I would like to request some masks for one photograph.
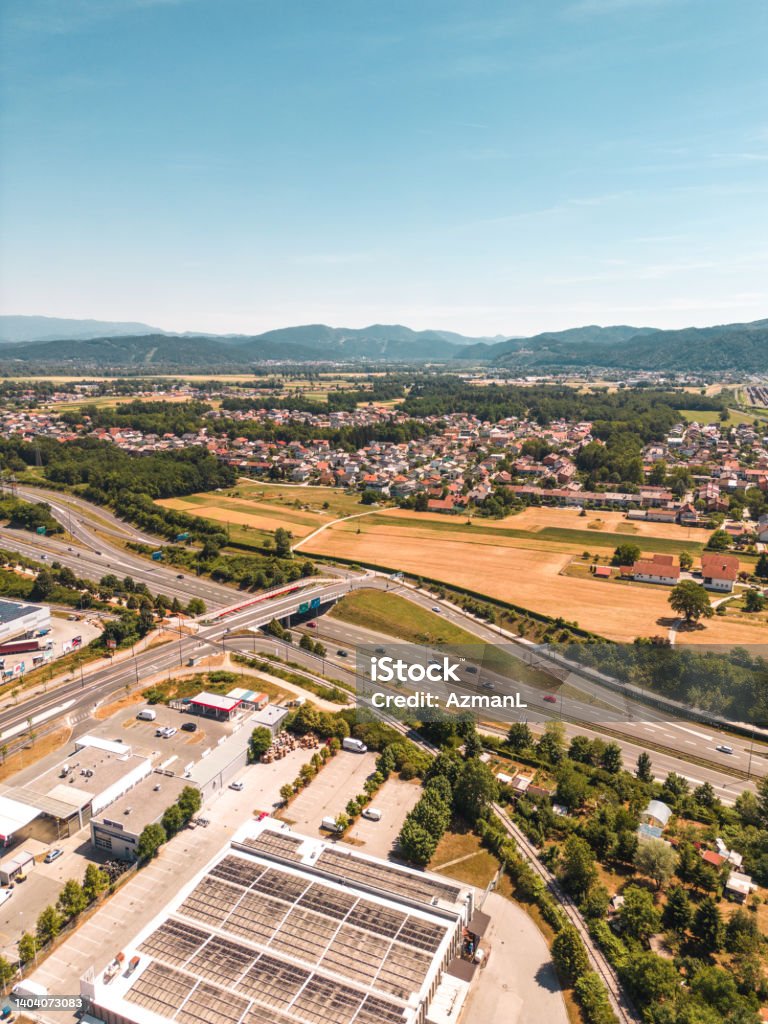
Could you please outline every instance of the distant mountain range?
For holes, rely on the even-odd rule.
[[[82,372],[103,372],[110,369],[159,370],[205,369],[214,372],[241,370],[265,361],[489,364],[532,373],[591,367],[651,371],[721,371],[768,372],[768,320],[671,331],[625,325],[602,327],[594,325],[541,334],[526,338],[474,338],[439,330],[415,331],[400,325],[373,325],[359,329],[335,328],[320,324],[290,327],[253,335],[172,334],[142,324],[32,317],[0,316],[0,367],[6,372],[57,368]]]

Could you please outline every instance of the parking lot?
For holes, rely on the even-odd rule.
[[[222,722],[177,710],[161,704],[151,706],[156,715],[155,721],[140,720],[137,716],[140,710],[148,706],[144,701],[130,705],[108,719],[89,729],[90,733],[106,739],[121,741],[131,746],[134,753],[151,758],[155,767],[163,766],[177,772],[190,762],[199,760],[206,749],[213,747],[222,739],[233,734],[234,723]],[[177,731],[173,736],[166,738],[156,736],[157,728],[174,727]],[[194,732],[182,731],[184,723],[194,723],[197,727]]]
[[[395,850],[396,840],[406,816],[415,805],[422,793],[418,779],[407,782],[391,775],[372,800],[370,805],[383,813],[380,821],[374,821],[359,817],[347,834],[347,838],[364,847],[364,852],[371,855],[386,858]]]
[[[323,817],[336,817],[344,811],[348,801],[363,791],[364,782],[374,772],[377,755],[371,752],[364,754],[341,751],[334,758],[330,759],[310,785],[297,796],[287,809],[284,816],[296,831],[312,836],[321,834],[320,825]],[[323,833],[327,839],[329,833]]]
[[[40,639],[41,645],[47,641],[52,641],[52,663],[68,651],[74,638],[80,637],[80,646],[84,647],[101,634],[101,626],[93,615],[80,612],[68,615],[52,614],[50,619],[51,629],[50,633]],[[37,656],[35,652],[27,652],[4,656],[4,668],[11,671],[18,665],[23,665],[25,674],[32,670],[34,657],[44,654],[41,650]]]

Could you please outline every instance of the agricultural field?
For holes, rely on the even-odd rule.
[[[707,410],[679,409],[680,417],[690,422],[696,422],[701,425],[717,423],[721,422],[718,410]],[[752,425],[756,417],[756,413],[750,414],[744,413],[734,409],[728,409],[729,414],[728,419],[724,421],[724,426],[737,426],[744,423]]]

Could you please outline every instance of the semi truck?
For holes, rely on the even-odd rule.
[[[350,737],[345,737],[342,742],[342,748],[348,751],[358,753],[366,753],[368,749],[366,745],[361,741]]]
[[[6,643],[0,645],[0,656],[4,656],[19,653],[23,653],[41,650],[41,645],[38,638],[20,640]]]

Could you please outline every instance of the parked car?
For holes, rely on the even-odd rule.
[[[239,792],[243,791],[244,787],[244,783],[240,781],[234,781],[228,785],[231,790]]]
[[[164,729],[163,734],[164,738],[169,738],[176,734],[178,730],[175,727],[169,726]]]
[[[550,703],[557,703],[557,697],[553,695],[549,694],[543,697],[543,701]]]
[[[181,729],[182,731],[191,732],[195,732],[197,729],[197,724],[194,722],[186,722],[182,724]]]
[[[60,848],[54,848],[47,853],[44,859],[44,863],[49,864],[53,862],[63,855],[64,851]]]

